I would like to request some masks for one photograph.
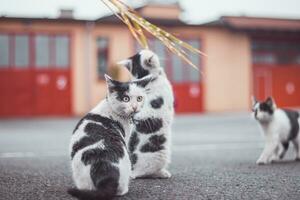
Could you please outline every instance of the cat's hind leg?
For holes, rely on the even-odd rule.
[[[164,150],[161,151],[153,153],[147,153],[139,154],[138,157],[137,162],[134,166],[131,177],[134,179],[139,178],[168,178],[172,175],[165,169],[167,166],[169,161],[167,152]]]
[[[277,155],[277,160],[282,159],[283,159],[284,156],[287,151],[289,146],[289,142],[282,142],[278,144]]]
[[[293,140],[292,141],[295,151],[296,155],[295,159],[296,161],[300,161],[300,147],[299,149],[300,143],[300,136],[298,133],[298,136]]]

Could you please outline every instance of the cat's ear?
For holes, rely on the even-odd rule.
[[[276,109],[276,105],[275,102],[272,97],[268,97],[265,102],[267,105],[274,109]]]
[[[152,67],[152,64],[154,60],[154,53],[153,55],[146,59],[145,62],[146,65]]]
[[[157,77],[156,77],[152,75],[148,75],[140,79],[135,80],[134,82],[140,87],[145,88],[150,82],[154,81]]]
[[[132,60],[130,59],[124,59],[126,60],[124,60],[120,61],[116,64],[126,67],[130,72],[132,68]]]
[[[255,96],[252,96],[251,99],[252,103],[252,107],[253,109],[258,102]]]
[[[109,75],[105,74],[104,75],[107,85],[108,91],[111,92],[112,92],[114,87],[115,87],[116,83],[115,84],[116,81],[112,79]]]

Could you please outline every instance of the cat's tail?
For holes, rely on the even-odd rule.
[[[80,200],[112,200],[115,196],[115,188],[106,188],[102,190],[81,190],[74,188],[70,188],[69,190],[68,188],[68,193],[72,196],[77,198]]]

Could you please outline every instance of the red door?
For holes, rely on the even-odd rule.
[[[289,38],[282,36],[275,38],[254,38],[252,42],[252,46],[254,77],[254,94],[258,99],[263,100],[270,96],[274,98],[279,107],[299,107],[300,105],[300,37],[293,38]]]
[[[70,44],[68,35],[28,34],[0,34],[0,92],[2,96],[0,99],[0,116],[22,116],[45,115],[71,115],[71,96],[69,56]]]
[[[35,67],[34,71],[35,75],[35,113],[38,115],[69,115],[71,112],[71,106],[70,101],[71,97],[70,78],[69,55],[69,40],[68,36],[64,35],[36,35],[34,40],[35,52]]]
[[[275,66],[271,67],[267,66],[258,66],[254,67],[254,82],[255,86],[254,88],[254,92],[258,99],[265,100],[268,96],[272,96],[275,100],[278,106],[285,107],[300,107],[300,65],[298,66]]]

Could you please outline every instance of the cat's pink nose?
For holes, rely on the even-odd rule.
[[[137,107],[133,107],[133,111],[136,112],[137,111]]]

